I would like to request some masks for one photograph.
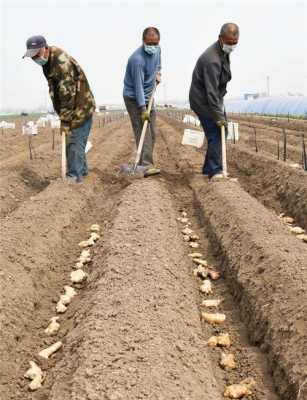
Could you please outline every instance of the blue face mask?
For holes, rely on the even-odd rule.
[[[49,60],[43,57],[39,57],[35,59],[34,60],[37,64],[41,66],[45,65],[48,61]]]
[[[147,54],[152,55],[156,54],[159,50],[159,45],[148,45],[144,44],[144,50]]]

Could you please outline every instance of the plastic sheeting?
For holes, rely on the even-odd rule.
[[[15,129],[15,123],[10,123],[5,121],[1,121],[0,124],[0,128],[7,129]]]
[[[190,124],[197,126],[200,126],[200,122],[199,119],[189,114],[186,114],[183,119],[183,123]]]
[[[233,113],[254,113],[268,115],[283,115],[298,116],[307,118],[307,96],[287,96],[283,97],[267,97],[255,99],[247,100],[229,100],[225,102],[226,111]]]

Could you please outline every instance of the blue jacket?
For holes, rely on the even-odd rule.
[[[143,45],[142,45],[129,57],[124,80],[124,85],[123,96],[135,99],[139,107],[144,107],[149,100],[155,81],[156,74],[161,70],[161,49],[154,55],[150,55],[145,52]]]

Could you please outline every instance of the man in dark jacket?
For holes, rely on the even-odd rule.
[[[44,36],[33,36],[26,41],[27,51],[24,56],[32,58],[32,60],[42,67],[45,76],[48,82],[50,95],[54,109],[58,115],[61,121],[61,131],[67,135],[67,156],[68,176],[73,181],[80,182],[83,176],[88,175],[88,170],[85,153],[85,149],[92,123],[92,116],[95,109],[95,101],[85,74],[75,59],[59,48],[54,46],[48,46]]]
[[[221,137],[220,130],[222,126],[226,127],[227,123],[224,111],[223,98],[227,92],[226,88],[227,84],[231,79],[231,75],[229,54],[233,51],[237,44],[239,39],[239,29],[237,25],[233,23],[227,23],[222,26],[218,41],[209,47],[199,58],[194,69],[192,79],[189,96],[190,106],[193,111],[197,114],[205,133],[208,144],[207,151],[203,168],[203,174],[208,175],[209,179],[214,177],[214,181],[223,177],[222,173],[221,146]]]

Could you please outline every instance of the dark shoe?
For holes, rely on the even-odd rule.
[[[66,182],[70,184],[76,183],[80,183],[82,182],[82,178],[80,177],[73,176],[67,175],[66,178]]]

